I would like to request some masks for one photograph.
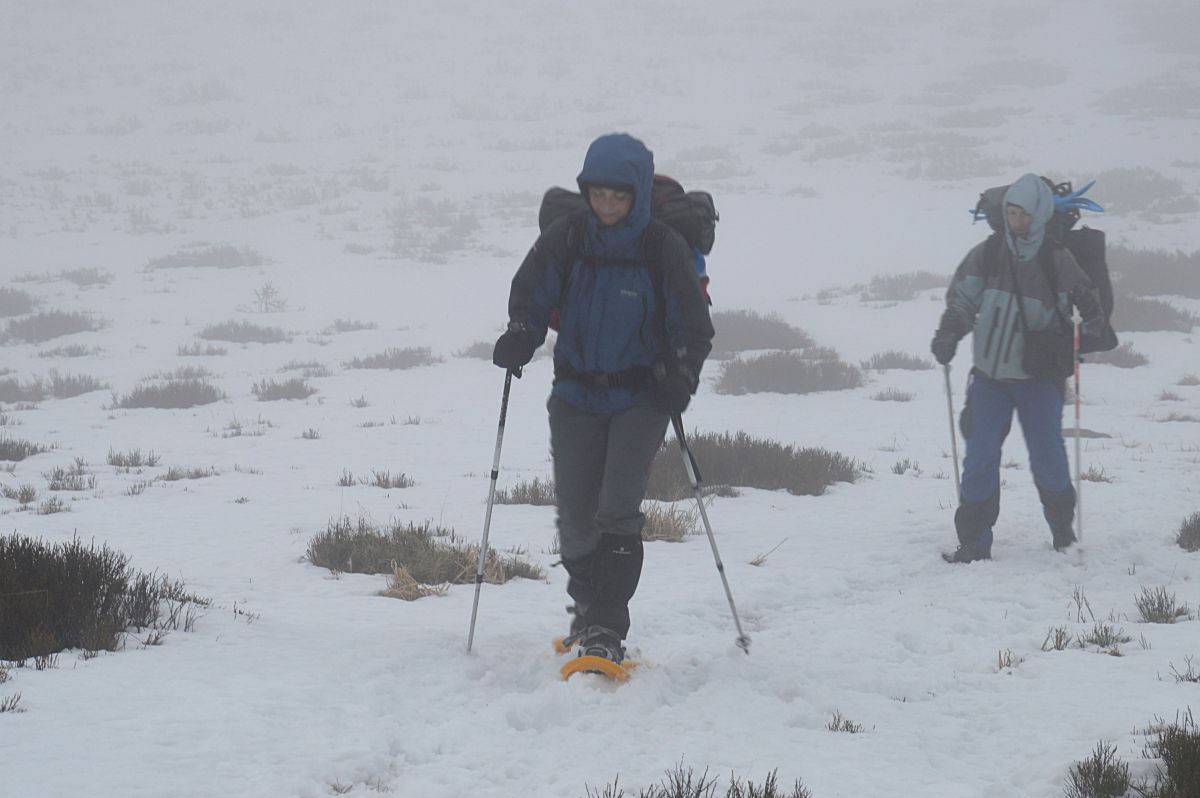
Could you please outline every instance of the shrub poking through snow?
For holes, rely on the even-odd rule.
[[[896,350],[889,350],[873,355],[869,360],[862,362],[861,367],[865,370],[874,370],[878,371],[895,369],[902,370],[929,370],[934,368],[934,362],[928,359]]]
[[[224,356],[229,351],[225,348],[210,344],[205,345],[199,342],[195,342],[190,345],[180,345],[177,349],[177,355],[182,356]]]
[[[1108,475],[1103,467],[1098,468],[1093,465],[1086,470],[1081,472],[1079,476],[1081,480],[1096,482],[1111,483],[1115,481],[1115,477]]]
[[[98,330],[104,325],[89,314],[77,312],[47,311],[30,316],[9,321],[5,332],[8,337],[17,341],[28,343],[41,343],[61,336]]]
[[[223,395],[216,387],[201,379],[184,379],[182,380],[168,380],[163,383],[153,383],[139,386],[125,396],[116,398],[114,403],[116,408],[127,409],[151,408],[168,409],[180,409],[209,404],[223,399]]]
[[[72,283],[81,288],[86,288],[91,286],[108,284],[112,279],[112,273],[102,272],[96,268],[80,268],[71,270],[64,270],[59,273],[59,277]]]
[[[779,786],[777,771],[770,771],[760,785],[749,779],[744,781],[732,775],[725,793],[718,793],[719,784],[716,778],[710,778],[706,769],[698,775],[693,768],[686,769],[680,764],[671,769],[667,770],[663,779],[659,784],[646,787],[635,793],[630,793],[630,798],[701,798],[718,798],[719,794],[726,798],[812,798],[812,794],[800,779],[795,780],[791,790]],[[585,798],[624,798],[626,792],[619,784],[619,777],[599,791],[594,791],[589,787],[585,787]]]
[[[164,607],[178,620],[177,610],[169,605],[205,605],[205,601],[185,593],[182,583],[132,570],[127,556],[105,546],[85,545],[77,538],[68,543],[52,544],[15,534],[0,536],[0,594],[6,597],[0,604],[0,659],[18,660],[48,655],[70,647],[92,651],[117,649],[126,630],[161,625]]]
[[[1180,386],[1195,386],[1200,385],[1200,375],[1194,374],[1186,374],[1179,379],[1177,383]]]
[[[22,384],[14,377],[8,377],[0,380],[0,402],[9,403],[21,403],[38,402],[45,398],[46,394],[44,386],[40,380],[35,380],[31,382]]]
[[[406,474],[402,472],[394,474],[386,470],[381,471],[373,470],[371,478],[365,484],[376,487],[386,489],[402,489],[411,487],[417,483]]]
[[[75,397],[87,393],[105,389],[107,385],[90,376],[82,375],[63,375],[53,370],[48,374],[50,393],[56,398],[62,399]]]
[[[754,438],[741,431],[734,434],[724,433],[692,434],[688,439],[689,446],[699,465],[705,488],[712,486],[748,487],[770,490],[784,489],[796,495],[822,495],[827,487],[837,482],[854,482],[861,474],[860,466],[846,456],[823,449],[786,446],[774,441]],[[646,498],[673,501],[692,496],[692,487],[683,466],[677,443],[672,439],[665,440],[653,462]]]
[[[1197,512],[1185,519],[1182,523],[1176,538],[1178,545],[1188,551],[1195,551],[1200,550],[1200,512]]]
[[[863,376],[858,368],[842,361],[835,356],[814,358],[793,352],[774,352],[746,359],[737,358],[721,364],[715,387],[716,393],[737,395],[767,392],[790,394],[800,394],[856,388],[863,384]],[[830,355],[828,351],[819,355]]]
[[[1200,785],[1200,730],[1195,723],[1191,709],[1189,708],[1170,725],[1159,718],[1146,732],[1155,736],[1146,743],[1144,751],[1145,756],[1160,760],[1153,785],[1148,785],[1139,792],[1148,798],[1190,798],[1196,795],[1197,785]]]
[[[1041,647],[1041,651],[1063,651],[1072,643],[1073,636],[1065,626],[1059,626],[1050,628]]]
[[[1086,355],[1083,359],[1090,363],[1112,365],[1118,368],[1136,368],[1149,364],[1149,358],[1133,349],[1131,342],[1124,342],[1114,349],[1106,352],[1097,352]]]
[[[1135,603],[1144,622],[1170,624],[1182,617],[1188,617],[1190,610],[1186,604],[1179,604],[1174,593],[1168,591],[1165,585],[1153,588],[1143,587],[1139,596],[1135,597]]]
[[[1163,295],[1177,295],[1200,299],[1200,250],[1189,253],[1151,249],[1136,249],[1109,245],[1108,250],[1108,261],[1121,289],[1125,292],[1146,296]]]
[[[1129,766],[1118,758],[1116,747],[1103,740],[1098,742],[1095,749],[1087,759],[1076,762],[1070,768],[1064,791],[1064,798],[1124,798],[1131,787],[1131,779]]]
[[[555,490],[553,479],[549,478],[542,480],[539,476],[530,481],[521,481],[515,484],[512,488],[497,490],[494,499],[496,504],[515,505],[524,504],[538,506],[552,506],[556,504]]]
[[[171,466],[160,478],[164,481],[178,481],[188,479],[200,479],[215,476],[218,474],[215,468],[207,467],[196,467],[188,468]]]
[[[307,384],[306,379],[297,377],[281,382],[265,379],[259,383],[255,383],[252,387],[252,391],[259,401],[304,399],[316,392],[316,389]]]
[[[842,716],[840,711],[835,710],[830,721],[826,724],[826,728],[830,731],[857,734],[865,731],[864,727],[860,724]]]
[[[327,333],[346,333],[360,331],[377,329],[378,325],[373,322],[364,322],[353,320],[340,318],[335,320],[331,327],[326,330]]]
[[[715,331],[710,357],[714,359],[724,359],[747,350],[786,350],[801,349],[814,346],[815,342],[807,332],[791,325],[775,314],[761,315],[753,311],[738,310],[734,311],[719,311],[712,314],[712,321]]]
[[[910,401],[914,398],[914,394],[893,388],[887,388],[871,396],[871,399],[875,401],[885,401],[906,402]]]
[[[198,244],[184,248],[173,254],[151,259],[147,265],[148,270],[201,267],[225,269],[257,266],[265,263],[265,259],[257,252],[249,248],[237,248],[227,244],[214,245]]]
[[[37,492],[36,488],[32,485],[28,484],[23,484],[16,487],[5,485],[0,485],[0,497],[16,501],[23,507],[30,504],[36,500]]]
[[[50,451],[50,447],[46,447],[20,439],[11,438],[5,435],[0,435],[0,461],[20,461],[29,456]]]
[[[20,290],[0,287],[0,318],[24,315],[32,312],[35,303],[32,295]]]
[[[1087,644],[1095,645],[1101,649],[1109,649],[1128,642],[1132,639],[1122,628],[1116,627],[1105,621],[1097,621],[1091,631],[1079,637],[1081,647]]]
[[[424,585],[465,584],[473,582],[478,564],[478,545],[464,545],[449,529],[433,526],[431,522],[398,524],[382,530],[361,517],[357,522],[345,518],[329,522],[326,529],[309,540],[307,558],[315,565],[343,572],[392,575],[402,566],[413,579]],[[489,549],[483,575],[489,583],[501,584],[514,577],[540,579],[545,575],[541,568],[515,554],[501,554]]]
[[[493,355],[494,347],[494,342],[486,341],[476,341],[455,352],[454,356],[460,358],[481,359],[490,361]]]
[[[1118,333],[1127,332],[1173,331],[1187,333],[1200,321],[1195,314],[1179,308],[1163,300],[1142,298],[1121,292],[1118,285],[1112,318],[1113,327]]]
[[[198,337],[206,340],[221,341],[236,343],[274,343],[291,341],[291,336],[281,329],[276,327],[258,325],[245,321],[231,321],[207,326],[197,333]]]
[[[922,271],[893,275],[881,275],[873,277],[861,296],[861,301],[905,301],[913,299],[919,292],[932,289],[945,289],[950,281],[948,275]]]
[[[52,491],[78,491],[91,490],[96,487],[96,477],[88,473],[86,463],[81,458],[76,458],[72,466],[68,468],[59,466],[43,475],[48,480],[48,489]]]
[[[152,449],[144,454],[140,448],[135,448],[123,453],[115,451],[110,447],[106,460],[108,464],[120,468],[128,469],[133,468],[153,467],[158,465],[160,458]]]
[[[363,358],[356,358],[344,364],[346,368],[355,369],[379,369],[398,370],[407,369],[440,362],[440,358],[433,357],[430,349],[426,347],[417,347],[413,348],[390,348],[380,353]]]
[[[695,531],[699,513],[694,504],[672,503],[661,504],[655,503],[646,503],[641,507],[646,519],[641,532],[642,541],[657,541],[680,542],[688,535]]]

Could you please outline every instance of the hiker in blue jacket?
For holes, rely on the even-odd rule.
[[[1072,524],[1076,498],[1061,428],[1066,377],[1073,366],[1070,319],[1072,303],[1083,316],[1085,334],[1098,333],[1105,325],[1096,288],[1068,250],[1056,241],[1047,226],[1054,214],[1054,193],[1045,180],[1028,173],[1011,185],[1003,197],[1004,224],[996,235],[972,249],[960,265],[947,292],[946,307],[930,348],[940,365],[951,362],[959,339],[973,331],[973,363],[961,425],[966,444],[958,510],[954,516],[959,547],[945,559],[959,564],[989,558],[999,507],[1001,449],[1016,411],[1030,456],[1030,467],[1050,530],[1054,549],[1062,552],[1076,541]],[[1042,365],[1048,360],[1055,362],[1048,374]],[[1050,358],[1044,349],[1053,349],[1058,353]]]
[[[638,140],[626,134],[608,134],[590,145],[577,181],[589,207],[551,223],[526,256],[511,284],[508,328],[496,342],[492,362],[508,370],[524,367],[545,339],[552,310],[558,310],[559,331],[554,350],[554,383],[548,404],[561,557],[569,577],[567,589],[575,612],[567,645],[578,643],[581,652],[621,662],[630,623],[628,605],[638,586],[643,562],[641,509],[651,465],[673,414],[682,413],[697,388],[699,375],[714,333],[690,248],[676,231],[651,219],[652,153]]]

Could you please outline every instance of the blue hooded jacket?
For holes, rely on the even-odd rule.
[[[638,369],[648,372],[661,362],[667,369],[682,368],[696,378],[711,347],[713,331],[691,250],[681,236],[667,226],[651,220],[651,192],[654,170],[652,153],[637,139],[624,133],[600,136],[590,145],[577,181],[586,198],[588,185],[631,189],[635,196],[630,213],[618,223],[605,228],[591,209],[562,218],[549,226],[538,240],[513,279],[509,305],[510,320],[526,326],[539,344],[545,339],[551,310],[559,309],[559,332],[554,352],[555,376],[554,394],[579,409],[606,415],[647,400],[649,386],[603,387],[578,375],[615,375]],[[658,237],[650,251],[658,252],[657,264],[647,258],[647,238]]]

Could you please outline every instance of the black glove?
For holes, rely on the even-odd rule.
[[[935,360],[941,365],[945,365],[951,362],[956,352],[957,344],[961,336],[953,331],[939,328],[933,337],[930,348]]]
[[[1090,327],[1098,326],[1103,320],[1100,304],[1094,293],[1081,286],[1076,286],[1069,294],[1070,301],[1078,310],[1085,326]]]
[[[651,401],[654,406],[671,415],[681,414],[686,410],[694,390],[693,385],[683,374],[673,373],[666,376],[656,383],[651,392]]]
[[[519,323],[513,322],[505,332],[497,339],[493,353],[493,363],[502,368],[513,370],[518,370],[530,362],[538,346],[531,333],[526,326]]]
[[[966,326],[958,315],[948,308],[942,315],[930,347],[932,353],[940,365],[946,365],[952,360],[956,352],[957,343],[966,333]]]

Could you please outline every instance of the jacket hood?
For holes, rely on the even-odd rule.
[[[1029,261],[1035,258],[1044,240],[1047,225],[1054,214],[1054,197],[1053,192],[1047,183],[1036,175],[1029,173],[1024,175],[1011,185],[1005,193],[1003,207],[1005,240],[1010,250],[1021,261]],[[1033,217],[1030,229],[1026,238],[1014,240],[1009,230],[1006,209],[1009,204],[1018,205]]]
[[[593,141],[586,154],[583,167],[577,178],[578,185],[586,200],[588,185],[630,188],[634,193],[634,204],[628,216],[620,222],[608,228],[600,227],[595,213],[588,213],[588,235],[593,254],[614,257],[630,257],[636,241],[648,225],[651,213],[651,194],[654,171],[653,154],[641,141],[625,133],[614,133],[602,136]]]

